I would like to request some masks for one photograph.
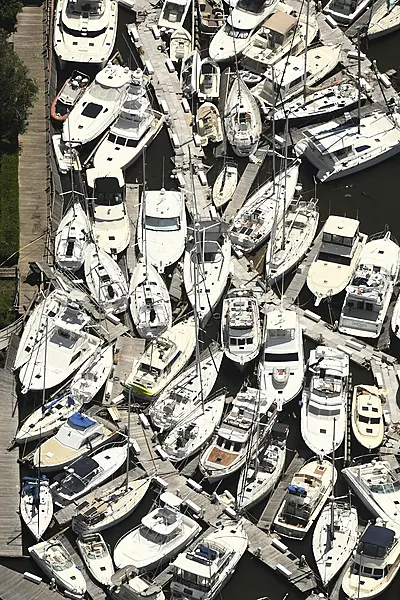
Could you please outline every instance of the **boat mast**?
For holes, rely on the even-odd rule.
[[[303,94],[304,102],[306,102],[307,92],[307,63],[308,41],[309,20],[310,12],[310,0],[306,0],[306,28],[304,41],[305,45],[304,60],[304,81]]]
[[[130,452],[130,429],[131,407],[131,389],[129,389],[128,394],[128,410],[127,433],[127,448],[126,471],[126,480],[125,489],[127,493],[129,489],[129,474]]]
[[[141,224],[142,229],[143,245],[144,255],[145,269],[146,281],[148,278],[148,271],[147,248],[147,243],[146,220],[146,145],[144,145],[143,150],[143,183],[142,206],[142,220]]]
[[[284,250],[285,246],[285,237],[286,233],[285,228],[286,213],[287,207],[286,208],[287,194],[287,177],[288,155],[288,123],[289,115],[287,112],[286,116],[285,129],[284,135],[285,139],[284,158],[284,167],[285,171],[284,178],[284,203],[283,208],[282,231],[282,238],[281,249]]]
[[[330,528],[329,533],[330,531],[330,544],[335,538],[334,515],[334,490],[335,476],[334,478],[335,472],[335,435],[336,423],[336,419],[334,416],[333,421],[333,430],[332,453],[332,483],[331,481],[332,488],[332,492],[330,510]]]
[[[275,194],[275,187],[276,165],[276,138],[275,140],[276,135],[275,112],[276,108],[277,94],[273,93],[272,116],[272,170],[273,184],[272,189]],[[275,90],[275,70],[273,65],[272,68],[272,82],[273,90]]]
[[[359,135],[361,132],[361,51],[360,46],[361,42],[360,37],[360,26],[357,29],[357,48],[358,70],[357,74],[358,82],[358,86],[357,84],[358,91],[357,114],[357,120],[358,121],[357,130]]]

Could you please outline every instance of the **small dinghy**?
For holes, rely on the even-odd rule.
[[[49,486],[49,481],[45,475],[41,477],[24,477],[23,480],[20,501],[20,513],[22,519],[36,540],[40,540],[50,524],[53,516],[53,501]]]
[[[67,212],[59,224],[56,235],[54,248],[55,260],[59,268],[69,270],[74,272],[81,268],[84,262],[86,253],[90,238],[90,225],[88,217],[79,202],[75,202]]]
[[[21,425],[14,439],[14,442],[20,444],[33,441],[53,435],[70,416],[77,412],[82,405],[74,399],[71,395],[65,395],[52,400],[37,409],[30,415],[26,419]]]
[[[380,390],[375,386],[361,384],[354,386],[351,414],[351,423],[353,432],[356,439],[361,445],[370,451],[379,447],[383,441],[385,429],[381,396]]]
[[[41,569],[50,579],[54,579],[55,583],[63,589],[79,597],[83,596],[86,592],[86,582],[81,571],[74,562],[73,559],[63,544],[58,540],[53,538],[47,541],[41,542],[33,546],[28,549],[29,553]]]
[[[216,62],[208,58],[206,58],[201,61],[199,78],[198,97],[200,101],[205,101],[219,98],[220,88],[220,67]]]
[[[51,486],[51,491],[55,505],[62,507],[74,502],[86,494],[92,489],[99,486],[112,476],[126,461],[128,449],[127,444],[108,447],[90,456],[80,457],[67,468],[66,472],[56,476]]]
[[[190,55],[191,51],[191,35],[185,28],[180,28],[175,31],[171,34],[170,43],[169,53],[171,61],[177,61],[182,60],[186,58]]]
[[[204,401],[212,391],[217,379],[222,361],[223,353],[220,347],[216,342],[212,342],[191,365],[186,368],[175,380],[171,382],[149,409],[149,415],[154,426],[163,431],[167,431],[179,424],[182,420],[191,416],[196,407]]]
[[[256,74],[244,69],[239,69],[238,72],[238,77],[250,88],[256,85],[261,82],[263,78],[262,75]]]
[[[241,157],[248,157],[256,152],[262,131],[262,125],[259,107],[254,97],[244,82],[237,78],[233,83],[226,102],[224,120],[225,129],[228,140],[236,154]]]
[[[147,339],[152,339],[157,337],[172,326],[172,311],[169,293],[163,280],[153,265],[147,263],[146,259],[142,258],[138,261],[132,275],[129,288],[130,310],[133,322],[140,337]]]
[[[113,345],[101,349],[88,360],[75,375],[70,385],[72,396],[80,405],[90,402],[100,390],[106,382],[110,374],[113,364],[114,356]]]
[[[66,81],[53,101],[50,110],[51,118],[56,121],[61,122],[66,120],[70,112],[84,92],[90,81],[88,76],[80,72],[75,70],[72,74]]]
[[[325,506],[317,521],[313,534],[312,543],[314,558],[317,566],[323,587],[326,587],[333,578],[339,572],[350,557],[355,547],[358,537],[358,518],[357,509],[346,502],[339,502],[332,498],[329,503]]]
[[[86,282],[90,292],[99,305],[105,313],[117,314],[126,311],[128,303],[128,290],[125,278],[120,268],[113,258],[103,250],[99,248],[94,244],[90,244],[87,251],[84,266]]]
[[[238,180],[238,170],[236,164],[232,163],[226,163],[215,181],[212,192],[212,199],[215,206],[219,208],[228,203],[232,198],[237,186]]]
[[[224,9],[222,0],[199,0],[197,4],[200,24],[200,30],[206,34],[212,35],[216,33],[217,30],[223,27],[225,20]]]
[[[198,91],[200,70],[200,65],[201,61],[199,52],[197,50],[193,50],[188,57],[184,58],[182,62],[180,77],[180,83],[183,96],[187,98],[191,98]]]
[[[260,348],[261,338],[261,330],[259,314],[258,300],[251,290],[239,289],[234,289],[226,295],[223,302],[221,318],[221,338],[225,355],[241,369],[258,356]]]
[[[78,151],[67,143],[62,140],[61,134],[54,134],[52,137],[52,142],[59,172],[62,174],[67,174],[72,170],[81,172],[82,168]]]
[[[162,445],[162,449],[168,456],[169,460],[173,462],[185,460],[195,454],[207,443],[214,433],[222,418],[225,404],[226,392],[219,393],[218,394],[194,408],[187,417],[181,420],[170,432],[165,439]]]
[[[111,578],[115,571],[111,555],[108,547],[100,533],[91,533],[77,539],[77,544],[84,563],[92,577],[103,586],[111,586]]]
[[[196,125],[198,134],[201,139],[201,145],[206,146],[210,143],[219,143],[223,141],[222,123],[218,108],[210,102],[206,102],[198,108],[196,115]]]

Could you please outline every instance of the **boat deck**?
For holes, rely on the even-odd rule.
[[[129,335],[119,336],[116,342],[114,356],[114,371],[112,381],[112,385],[108,395],[111,400],[115,398],[125,391],[121,384],[131,374],[133,361],[138,358],[143,354],[145,346],[145,340],[140,338],[133,337]]]
[[[387,0],[376,0],[371,3],[367,10],[362,13],[359,18],[355,21],[347,28],[345,33],[348,38],[352,39],[357,37],[359,31],[363,34],[368,27],[369,23],[373,16],[383,5],[387,5]]]
[[[86,581],[87,587],[87,595],[90,600],[106,600],[108,597],[105,590],[98,586],[89,575],[89,574],[84,564],[76,550],[64,533],[57,537],[57,538],[65,547],[73,559],[75,563],[81,571]]]

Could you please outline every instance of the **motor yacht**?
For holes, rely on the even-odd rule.
[[[164,0],[158,22],[158,26],[161,32],[165,32],[169,34],[182,29],[187,14],[190,6],[190,0]]]
[[[73,559],[61,541],[54,538],[49,539],[51,540],[41,542],[27,549],[33,560],[37,563],[41,570],[63,590],[73,594],[78,597],[82,597],[86,592],[86,581],[82,572],[75,563]]]
[[[351,423],[354,436],[359,443],[370,451],[379,447],[383,441],[385,430],[385,426],[383,414],[382,399],[380,390],[375,386],[371,386],[363,384],[354,386],[353,397],[351,412]]]
[[[367,240],[367,235],[360,233],[358,220],[345,217],[330,215],[323,228],[322,241],[319,252],[310,267],[307,277],[307,286],[315,298],[315,305],[318,306],[323,299],[331,298],[344,290],[349,283],[357,268],[362,252]]]
[[[186,58],[190,55],[191,51],[191,42],[192,40],[191,35],[185,28],[181,28],[173,31],[171,35],[170,40],[169,54],[171,60],[177,62]]]
[[[118,21],[118,3],[114,0],[58,0],[55,10],[54,21],[53,46],[62,68],[68,63],[84,63],[97,65],[103,68],[108,61],[113,50],[116,38]]]
[[[259,355],[261,340],[261,327],[258,302],[257,298],[251,290],[241,289],[232,289],[224,299],[221,316],[221,339],[223,346],[225,355],[241,369],[245,368],[245,366]]]
[[[109,589],[108,593],[112,600],[165,600],[165,595],[161,586],[153,583],[151,578],[136,575],[136,570],[129,566],[124,569],[119,570],[112,576],[112,585]]]
[[[180,76],[180,83],[183,96],[187,98],[191,98],[198,92],[199,86],[201,59],[198,50],[193,50],[187,57],[182,59],[182,62]]]
[[[226,101],[224,117],[224,125],[227,138],[235,154],[241,157],[249,156],[255,153],[257,149],[262,131],[262,125],[259,107],[252,93],[243,81],[236,77],[233,83]]]
[[[92,533],[83,537],[77,537],[77,544],[84,563],[92,577],[99,583],[104,586],[111,586],[111,579],[115,571],[108,546],[100,533]]]
[[[86,256],[84,265],[85,277],[88,288],[93,297],[101,309],[106,314],[118,314],[126,311],[128,304],[128,287],[123,273],[115,260],[106,252],[94,244],[90,244]]]
[[[222,142],[224,138],[223,134],[221,117],[217,107],[211,102],[204,102],[198,109],[196,115],[196,123],[197,133],[200,138],[200,142],[202,146],[206,146],[210,143],[216,144]]]
[[[299,316],[295,310],[287,310],[277,309],[267,313],[266,320],[265,337],[262,343],[262,352],[258,367],[258,380],[261,391],[273,400],[279,407],[295,398],[300,392],[303,385],[305,366],[302,331]]]
[[[90,240],[90,225],[89,218],[79,202],[75,202],[66,213],[58,226],[54,246],[55,261],[60,268],[76,272],[81,268],[84,262],[88,244]]]
[[[325,346],[319,346],[315,349],[311,350],[308,365],[308,370],[306,378],[306,385],[302,395],[301,418],[301,434],[308,447],[318,456],[325,456],[338,449],[343,442],[347,423],[347,404],[349,369],[349,356],[338,349]]]

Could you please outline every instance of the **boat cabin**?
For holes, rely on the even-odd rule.
[[[297,25],[298,19],[295,17],[282,11],[277,11],[265,21],[261,29],[258,33],[257,39],[255,45],[261,48],[268,47],[266,48],[274,49],[278,46],[282,46],[292,37]]]
[[[139,384],[143,379],[147,382],[152,380],[155,382],[162,378],[165,375],[169,373],[173,364],[179,357],[181,353],[176,344],[170,340],[159,337],[151,344],[147,348],[141,359],[140,364],[134,382]]]
[[[174,576],[174,587],[177,585],[187,588],[193,588],[202,592],[207,592],[212,589],[214,585],[218,583],[220,579],[222,570],[230,559],[231,553],[225,548],[213,541],[211,542],[206,540],[197,544],[195,548],[185,553],[179,555],[173,564]]]
[[[104,12],[105,8],[105,4],[104,0],[68,0],[66,4],[66,12],[68,16],[73,16],[85,18],[93,17],[97,17],[101,16]]]
[[[164,492],[160,497],[160,501],[164,506],[157,508],[142,518],[140,532],[142,536],[152,543],[161,544],[167,543],[176,537],[182,531],[182,520],[183,516],[180,511],[180,507],[182,503],[182,499],[175,495],[169,492]]]
[[[159,20],[159,26],[162,26],[163,22],[165,21],[171,24],[180,24],[182,21],[187,10],[188,0],[167,0],[164,4]]]
[[[371,577],[375,579],[380,579],[386,576],[391,565],[382,565],[396,540],[396,533],[391,529],[381,526],[373,525],[369,525],[362,535],[359,542],[352,566],[352,573],[356,575]]]
[[[353,255],[356,249],[360,237],[359,228],[359,221],[354,219],[330,215],[327,220],[324,227],[320,251],[317,260],[327,262],[332,262],[348,266],[350,266]]]
[[[103,426],[85,415],[77,412],[70,416],[66,424],[62,426],[56,435],[55,438],[59,444],[75,450],[79,450],[85,446],[89,446],[96,438],[103,435]]]
[[[266,77],[264,81],[263,87],[259,94],[261,99],[272,106],[275,102],[279,104],[285,100],[285,97],[299,91],[304,87],[307,77],[312,76],[309,71],[305,72],[304,67],[304,58],[299,56],[290,56],[272,67],[268,66],[265,73]]]
[[[319,496],[321,485],[321,479],[327,469],[322,465],[318,465],[313,473],[300,473],[293,478],[292,482],[288,487],[285,499],[285,502],[282,514],[282,518],[289,523],[301,527],[306,526],[315,507],[315,503],[319,500]]]
[[[370,331],[376,336],[379,332],[379,327],[383,318],[383,308],[387,294],[388,287],[390,280],[390,275],[386,270],[376,265],[364,265],[360,264],[351,283],[347,288],[347,294],[341,317],[341,321],[340,325],[358,327]]]
[[[226,317],[226,328],[225,333],[227,337],[226,341],[232,351],[241,350],[245,350],[245,347],[254,343],[254,318],[252,298],[244,296],[242,297],[236,297],[229,302],[229,310]]]
[[[67,496],[73,497],[82,492],[88,485],[92,479],[98,475],[101,470],[98,463],[90,457],[85,456],[79,459],[67,469],[67,475],[62,478],[57,487],[57,493],[63,496]]]

